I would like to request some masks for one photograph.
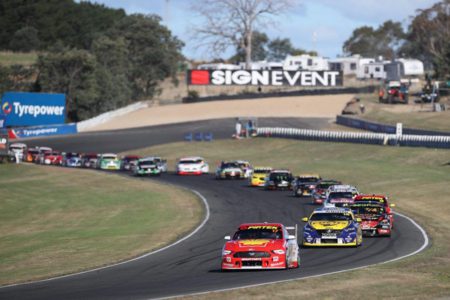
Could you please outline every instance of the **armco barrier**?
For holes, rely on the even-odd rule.
[[[8,132],[10,139],[23,138],[27,138],[45,136],[60,135],[73,134],[77,133],[77,125],[74,123],[70,124],[51,125],[41,126],[28,127],[9,129]]]
[[[319,141],[344,142],[366,144],[401,146],[426,147],[435,148],[445,148],[450,149],[450,136],[436,136],[414,135],[404,135],[398,136],[394,134],[375,133],[367,132],[348,132],[326,131],[307,129],[261,127],[257,129],[257,136],[262,137],[274,137],[295,139]]]
[[[396,126],[389,125],[368,121],[351,117],[339,115],[336,118],[336,122],[337,124],[349,127],[366,130],[374,132],[386,133],[395,134],[396,130]],[[408,128],[403,128],[403,134],[412,135],[417,135],[440,136],[450,136],[450,132],[444,132],[427,130]]]

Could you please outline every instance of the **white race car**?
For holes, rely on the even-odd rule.
[[[176,171],[178,175],[201,175],[209,172],[209,166],[207,162],[201,157],[184,157],[186,158],[181,158],[178,162],[176,167]]]

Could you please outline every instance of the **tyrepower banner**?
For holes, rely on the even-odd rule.
[[[5,126],[29,126],[36,125],[59,124],[65,123],[66,107],[65,94],[26,93],[22,92],[7,92],[3,94],[1,106],[2,113],[6,115],[5,120]]]
[[[77,133],[77,126],[74,122],[73,124],[65,124],[53,125],[41,126],[29,127],[9,129],[8,132],[10,139],[23,138],[27,138],[44,136],[59,135],[73,134]]]
[[[342,72],[332,71],[295,71],[273,70],[188,70],[187,79],[189,85],[202,85],[225,86],[233,85],[252,86],[324,86],[328,87],[343,86],[343,80]]]

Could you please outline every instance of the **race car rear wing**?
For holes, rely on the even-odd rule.
[[[296,223],[295,226],[288,226],[284,227],[286,228],[286,230],[290,231],[288,230],[292,230],[294,231],[294,235],[296,240],[298,239],[298,227]]]

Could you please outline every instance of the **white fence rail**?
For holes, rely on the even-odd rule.
[[[427,147],[436,148],[445,148],[450,149],[450,136],[436,136],[414,135],[401,135],[380,133],[364,132],[349,132],[327,131],[307,129],[286,128],[274,127],[261,127],[257,129],[257,135],[260,137],[276,137],[296,139],[321,141],[342,142],[346,142],[366,144],[405,146]]]

